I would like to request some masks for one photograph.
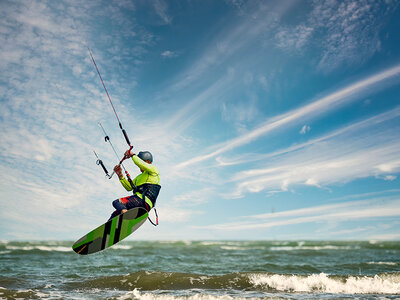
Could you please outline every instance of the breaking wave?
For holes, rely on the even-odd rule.
[[[264,273],[234,273],[222,275],[205,275],[181,273],[155,272],[141,271],[121,276],[114,276],[99,278],[79,283],[73,283],[71,288],[101,288],[135,291],[135,289],[143,291],[168,290],[186,290],[190,289],[213,290],[253,290],[261,292],[290,292],[345,294],[400,294],[400,273],[385,273],[373,276],[348,276],[328,275],[323,273],[307,275],[287,275]]]
[[[6,246],[6,249],[9,250],[14,250],[30,251],[34,250],[47,251],[66,252],[71,252],[71,248],[70,247],[60,246],[50,246],[34,245],[30,245],[28,246]]]
[[[263,274],[253,274],[249,276],[251,283],[258,287],[279,291],[292,292],[317,292],[337,294],[396,294],[400,293],[400,273],[392,274],[383,274],[372,276],[330,276],[323,273],[304,276],[293,275]]]

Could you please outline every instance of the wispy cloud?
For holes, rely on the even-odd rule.
[[[371,240],[387,240],[385,241],[392,240],[396,240],[400,239],[400,233],[391,233],[381,234],[382,233],[374,235],[369,235],[368,239],[369,238]]]
[[[166,2],[163,0],[154,0],[154,2],[153,2],[155,10],[157,14],[165,23],[165,24],[169,24],[172,22],[172,18],[168,13],[168,7],[167,2]]]
[[[158,208],[159,211],[162,216],[162,221],[173,223],[180,223],[185,222],[189,220],[194,216],[199,215],[203,215],[205,212],[198,210],[193,210],[185,209],[174,207],[163,206],[162,208]]]
[[[254,50],[254,48],[260,42],[260,38],[271,30],[270,25],[275,23],[292,6],[295,1],[289,2],[277,2],[271,3],[255,2],[255,4],[246,5],[246,15],[241,19],[233,18],[223,26],[213,29],[214,32],[213,39],[206,44],[198,56],[183,70],[171,79],[171,88],[165,93],[174,93],[190,86],[206,86],[216,78],[224,75],[227,68],[234,67],[232,58],[242,53],[242,59],[247,57],[247,53],[248,49]]]
[[[99,171],[90,145],[99,145],[96,125],[98,121],[108,119],[110,115],[101,89],[88,56],[84,41],[92,42],[90,21],[93,16],[83,13],[91,8],[92,4],[30,1],[15,1],[0,3],[0,70],[0,95],[3,108],[0,112],[0,137],[3,141],[0,145],[1,164],[0,169],[3,174],[8,174],[0,183],[1,208],[0,213],[3,220],[21,221],[6,235],[15,237],[27,227],[36,228],[37,232],[51,232],[54,238],[65,233],[72,228],[87,228],[84,223],[77,220],[79,216],[85,215],[92,227],[105,219],[112,208],[110,203],[121,191],[117,183],[107,183]],[[113,161],[108,152],[100,150],[105,161]],[[18,213],[13,213],[15,201],[23,203]],[[113,36],[117,41],[124,33],[120,32]],[[32,229],[31,238],[41,238]],[[112,17],[117,15],[119,10],[113,10]],[[73,225],[64,226],[74,219]],[[24,219],[23,215],[30,215],[29,219]],[[107,188],[98,189],[108,184]],[[119,104],[117,96],[114,101]],[[102,39],[110,35],[104,34]]]
[[[245,102],[233,103],[225,102],[222,105],[222,120],[226,121],[229,124],[234,124],[234,126],[239,133],[246,132],[248,128],[247,124],[248,124],[253,120],[257,118],[260,113],[256,105],[256,99],[252,98]]]
[[[225,120],[231,120],[233,113],[238,117],[235,122],[237,130],[241,132],[247,130],[246,121],[255,115],[257,111],[254,105],[243,110],[244,105],[228,103],[235,93],[234,87],[239,80],[248,80],[254,75],[247,72],[249,78],[241,78],[244,66],[248,63],[252,64],[259,58],[245,55],[259,46],[261,37],[263,37],[273,30],[270,25],[275,24],[286,11],[290,9],[294,2],[278,2],[270,3],[256,2],[243,6],[245,13],[241,18],[233,18],[222,26],[214,29],[213,38],[205,44],[199,54],[184,68],[169,80],[168,88],[162,91],[162,98],[166,95],[177,95],[180,105],[169,118],[166,125],[174,135],[180,135],[202,117],[222,106],[222,113]],[[256,80],[264,89],[268,88],[266,76],[258,74]],[[170,51],[166,51],[162,54],[167,58],[175,53]],[[170,98],[176,103],[176,96]],[[235,59],[239,55],[241,59]],[[224,113],[226,107],[228,112]]]
[[[233,177],[238,183],[234,196],[241,197],[246,192],[259,192],[265,190],[273,190],[280,189],[286,191],[290,185],[311,185],[319,187],[339,182],[347,182],[359,178],[372,176],[385,178],[391,174],[400,171],[400,155],[398,151],[400,144],[398,137],[398,128],[387,126],[400,118],[400,108],[398,107],[390,111],[338,130],[323,137],[280,151],[269,157],[265,168],[249,169],[238,173]]]
[[[161,55],[162,57],[167,58],[173,58],[178,56],[178,53],[174,51],[168,50],[167,50],[161,53]]]
[[[367,92],[371,92],[371,88],[375,86],[375,91],[381,87],[398,79],[400,72],[400,66],[396,66],[371,76],[316,100],[306,105],[299,108],[277,116],[251,131],[238,137],[218,145],[213,146],[216,150],[204,155],[197,156],[187,161],[181,163],[176,167],[183,168],[217,156],[223,153],[249,143],[270,132],[277,129],[291,124],[305,118],[311,118],[322,115],[344,105],[359,99],[360,95]]]
[[[305,134],[311,130],[311,127],[308,125],[304,125],[300,131],[299,133],[301,134]]]
[[[362,131],[366,132],[371,131],[380,124],[398,118],[400,111],[400,107],[396,107],[396,108],[369,118],[356,122],[344,127],[335,130],[323,136],[309,140],[306,142],[298,144],[266,154],[252,154],[250,158],[243,159],[243,154],[238,157],[229,158],[217,157],[216,160],[218,165],[234,165],[262,161],[275,157],[281,156],[286,154],[304,149],[313,145],[322,144],[331,139],[338,139],[340,136]]]
[[[277,46],[281,48],[298,50],[302,48],[307,42],[310,38],[314,30],[314,28],[303,25],[299,25],[294,28],[290,30],[286,29],[282,29],[276,34],[276,38],[278,42]]]
[[[198,190],[192,190],[186,193],[182,194],[176,195],[173,199],[174,202],[181,206],[191,206],[200,205],[210,201],[210,200],[215,198],[215,194],[216,192],[213,188],[208,187]]]
[[[366,60],[381,49],[380,31],[385,23],[396,10],[398,6],[397,2],[372,1],[364,0],[362,1],[336,1],[312,2],[312,8],[306,20],[303,19],[300,23],[293,25],[279,27],[275,37],[277,42],[277,46],[288,51],[305,51],[306,48],[317,47],[320,54],[318,65],[319,69],[325,72],[329,72],[341,66],[358,64]]]
[[[356,201],[336,204],[317,206],[309,208],[279,212],[238,218],[239,219],[245,219],[248,221],[212,225],[208,226],[201,226],[200,228],[229,231],[232,230],[249,230],[262,229],[310,223],[343,222],[367,219],[372,219],[388,217],[396,217],[400,216],[400,200],[392,197],[385,199],[380,199]]]
[[[230,84],[232,79],[233,74],[228,73],[226,77],[221,78],[205,89],[200,93],[192,98],[189,99],[186,105],[184,105],[173,115],[169,119],[165,126],[171,130],[171,135],[176,136],[181,134],[190,126],[196,121],[200,119],[206,113],[210,111],[221,101],[227,97],[226,91]]]

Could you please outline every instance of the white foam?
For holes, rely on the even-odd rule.
[[[146,293],[138,291],[140,290],[135,289],[135,290],[129,292],[119,297],[118,299],[128,299],[151,300],[189,300],[187,299],[194,300],[232,300],[234,299],[237,300],[241,298],[234,298],[228,295],[224,295],[200,294],[193,295],[187,296],[183,296],[167,295],[163,294],[163,295],[151,293]]]
[[[201,244],[199,245],[208,246],[223,245],[233,244],[228,242],[214,241],[204,241],[199,243]]]
[[[128,245],[114,245],[112,248],[112,249],[117,250],[128,250],[133,249],[133,247]]]
[[[204,282],[204,281],[209,279],[209,277],[205,275],[203,276],[198,277],[200,278],[189,277],[190,282],[193,286],[194,283],[200,283]]]
[[[188,246],[192,245],[192,241],[188,240],[168,240],[166,241],[157,241],[161,244],[169,244],[182,243]]]
[[[298,246],[290,246],[274,247],[270,247],[269,250],[274,251],[285,251],[304,250],[312,250],[316,251],[325,250],[351,250],[360,249],[360,247],[356,246],[336,246],[332,245],[318,246],[306,246],[300,245]]]
[[[221,246],[220,248],[223,250],[237,251],[241,251],[256,250],[263,250],[266,248],[264,247],[256,247],[258,246],[252,247],[248,247],[232,246]]]
[[[66,252],[70,252],[71,250],[71,248],[62,246],[6,246],[6,249],[11,250],[18,250],[29,251],[37,249],[37,250],[46,251],[51,251]]]
[[[56,246],[37,246],[37,249],[44,251],[51,251],[66,252],[70,252],[71,250],[71,248],[70,247]]]
[[[392,262],[375,262],[371,261],[373,262],[368,262],[368,264],[384,265],[396,265],[400,263]]]
[[[248,243],[244,242],[230,241],[204,241],[199,243],[201,244],[199,245],[208,246],[248,246]]]
[[[7,246],[6,249],[11,250],[26,250],[26,251],[35,249],[35,247],[31,246],[22,246],[24,247],[18,246]]]
[[[249,250],[248,248],[233,246],[221,246],[220,248],[224,250]]]
[[[249,275],[250,282],[256,286],[261,286],[267,288],[271,288],[279,291],[292,292],[317,292],[327,293],[356,294],[395,294],[400,293],[400,275],[396,274],[386,275],[382,276],[376,275],[373,277],[363,276],[365,277],[351,276],[345,279],[336,277],[329,277],[327,274],[322,273],[306,276],[297,275],[257,274],[253,274]]]

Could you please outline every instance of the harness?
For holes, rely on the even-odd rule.
[[[149,221],[155,226],[159,225],[158,224],[158,215],[155,207],[156,201],[157,198],[161,188],[161,186],[157,184],[146,183],[135,187],[134,192],[135,193],[139,192],[142,196],[144,201],[146,201],[146,196],[151,202],[152,206],[149,211],[150,213],[151,208],[154,208],[155,213],[156,217],[156,223],[155,223],[148,217]]]
[[[152,203],[152,206],[155,206],[156,200],[159,194],[161,187],[160,185],[156,184],[149,183],[145,183],[139,186],[136,186],[135,193],[138,192],[144,196],[145,197],[147,196]]]

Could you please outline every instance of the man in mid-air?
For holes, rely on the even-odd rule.
[[[127,150],[125,153],[125,157],[132,158],[133,162],[139,167],[141,173],[132,180],[133,187],[131,184],[124,176],[122,172],[121,165],[114,166],[114,170],[118,177],[123,187],[128,191],[134,190],[134,195],[117,199],[112,202],[113,207],[116,209],[112,214],[110,218],[111,219],[120,214],[124,213],[128,210],[137,207],[142,207],[148,211],[150,211],[154,206],[160,190],[160,175],[157,167],[152,164],[153,160],[152,154],[150,152],[146,151],[141,152],[137,155],[132,152],[132,150]]]

